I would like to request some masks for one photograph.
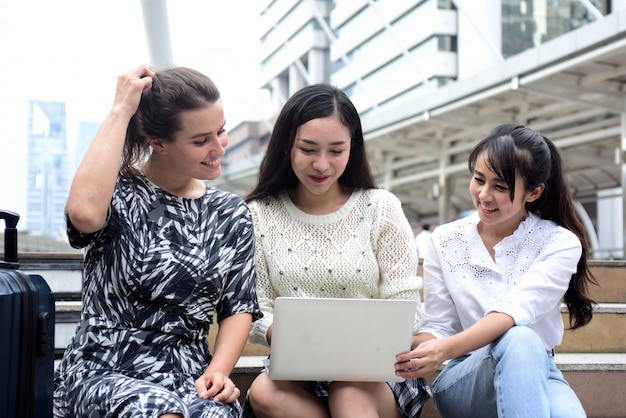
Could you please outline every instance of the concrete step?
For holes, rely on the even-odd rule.
[[[580,354],[574,353],[556,353],[555,361],[569,383],[580,399],[587,413],[589,418],[622,418],[626,417],[626,363],[626,353],[598,353],[594,354],[584,353]],[[231,376],[241,391],[241,401],[245,400],[245,393],[254,379],[262,369],[262,362],[268,356],[243,356],[239,360]],[[424,407],[421,418],[439,418],[431,400],[429,400]],[[427,377],[428,382],[432,383],[437,374]]]
[[[600,283],[599,287],[594,286],[590,289],[593,297],[599,303],[595,309],[594,318],[590,324],[575,331],[566,331],[562,345],[557,348],[556,361],[569,383],[579,396],[590,418],[626,417],[626,339],[622,336],[626,325],[626,262],[605,262],[591,261],[591,268]],[[56,296],[57,322],[55,344],[59,356],[73,334],[79,317],[82,285],[82,254],[37,254],[30,257],[21,257],[22,270],[42,275],[48,282]],[[233,377],[244,394],[252,381],[262,368],[262,361],[270,353],[266,347],[248,344],[233,373]],[[438,418],[430,400],[423,410],[422,418]],[[210,341],[214,341],[217,325],[211,329]],[[564,320],[567,325],[567,315],[563,309]],[[435,375],[428,378],[431,383]]]
[[[594,319],[586,326],[573,331],[566,329],[562,344],[556,348],[558,352],[567,353],[599,353],[626,352],[626,341],[622,330],[626,330],[626,304],[600,304],[595,308]],[[55,349],[62,350],[66,347],[74,332],[79,318],[81,301],[56,301]],[[266,355],[270,352],[265,346],[247,344],[243,355]],[[211,343],[214,341],[218,328],[217,326],[213,326],[210,332],[209,339]],[[567,315],[564,315],[564,321],[567,321]]]
[[[626,417],[626,363],[626,353],[556,353],[555,358],[558,367],[563,373],[566,379],[579,397],[587,413],[589,418],[622,418]],[[232,376],[242,393],[242,399],[250,385],[262,368],[262,362],[267,356],[243,356],[238,362]],[[424,407],[421,418],[439,418],[431,399]],[[432,383],[437,374],[427,377],[428,382]]]
[[[592,260],[589,264],[592,273],[598,281],[599,286],[590,286],[589,291],[592,298],[599,303],[626,303],[626,261],[600,261]]]
[[[83,257],[81,253],[25,253],[20,255],[20,268],[31,273],[41,274],[47,281],[55,294],[64,294],[68,293],[80,295],[82,287],[82,279]],[[589,290],[592,297],[597,303],[626,303],[626,261],[608,261],[590,260],[590,269],[598,281],[599,286],[590,286]],[[421,263],[418,272],[421,274]]]
[[[601,303],[595,307],[593,320],[586,326],[573,331],[566,329],[562,344],[556,348],[558,352],[567,353],[599,353],[626,352],[626,340],[621,330],[626,330],[626,303]],[[66,347],[74,332],[78,321],[81,307],[81,301],[71,301],[61,300],[56,302],[55,348],[59,351]],[[265,346],[247,344],[243,355],[266,355],[270,352]],[[219,326],[213,326],[210,332],[209,339],[212,344],[214,340]],[[567,314],[563,313],[563,318],[566,325],[568,320]],[[566,307],[561,308],[566,313]]]
[[[58,356],[60,356],[69,343],[75,332],[79,320],[82,303],[80,300],[57,300],[55,303],[56,312],[55,331],[55,350]],[[246,356],[267,356],[269,353],[269,348],[259,345],[247,344],[242,355]],[[213,325],[210,331],[209,340],[212,347],[218,329],[218,325]]]
[[[594,308],[594,315],[592,321],[585,326],[574,330],[566,330],[564,334],[563,341],[561,345],[557,347],[557,351],[562,352],[583,353],[588,352],[595,353],[626,352],[626,340],[623,330],[626,330],[626,303],[599,303]],[[569,318],[567,314],[567,310],[563,305],[562,309],[563,315],[563,320],[567,327],[569,323]],[[626,287],[626,281],[623,286]]]

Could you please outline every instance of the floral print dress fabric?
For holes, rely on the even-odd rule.
[[[82,313],[76,333],[67,349],[55,375],[55,416],[157,416],[165,412],[175,412],[194,417],[238,416],[240,405],[225,405],[198,398],[193,382],[205,371],[211,359],[207,338],[214,314],[218,321],[237,313],[252,313],[254,319],[261,317],[256,298],[253,234],[250,213],[244,202],[235,195],[209,187],[199,199],[186,199],[169,194],[152,183],[143,175],[133,178],[119,176],[105,226],[95,234],[82,235],[68,222],[69,242],[76,248],[86,247]],[[153,398],[148,410],[136,410],[143,403],[134,403],[140,397]]]

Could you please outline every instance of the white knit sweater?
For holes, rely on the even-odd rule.
[[[267,330],[273,321],[273,302],[277,296],[308,297],[375,298],[409,299],[418,301],[415,324],[415,331],[419,328],[421,306],[419,293],[423,280],[417,276],[417,258],[414,238],[409,224],[395,195],[380,189],[364,190],[356,190],[342,208],[333,213],[325,215],[311,215],[301,211],[294,205],[286,192],[279,196],[250,202],[256,241],[257,286],[259,301],[264,317],[253,323],[250,338],[251,343],[267,345],[266,336]]]

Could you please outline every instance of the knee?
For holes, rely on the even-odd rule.
[[[271,382],[265,373],[258,375],[250,386],[248,394],[250,405],[255,413],[262,416],[269,416],[279,410],[281,405],[286,397],[285,393],[277,389]]]
[[[535,331],[525,326],[515,326],[511,328],[496,341],[496,345],[503,346],[513,350],[518,348],[527,352],[529,350],[537,350],[542,352],[546,351],[540,338]]]
[[[387,398],[395,402],[395,399],[391,390],[386,382],[343,382],[335,381],[330,385],[329,392],[329,403],[337,405],[343,404],[352,405],[359,403],[365,405],[375,405]]]
[[[510,358],[517,362],[521,365],[525,364],[529,366],[534,361],[544,364],[547,360],[546,348],[537,333],[533,330],[524,326],[514,326],[509,330],[493,344],[492,351],[493,355],[498,361],[505,358]]]
[[[379,383],[359,382],[348,382],[336,381],[331,384],[329,391],[329,398],[341,399],[345,399],[349,400],[365,396],[369,393],[373,392],[373,387]]]
[[[397,411],[397,404],[393,393],[386,382],[333,382],[330,386],[329,392],[328,405],[331,412],[331,416],[337,415],[346,416],[347,413],[353,416],[372,416],[373,412],[381,416],[389,416]]]
[[[367,396],[367,389],[365,383],[335,381],[330,386],[328,394],[328,404],[331,416],[335,414],[339,415],[348,408],[355,414],[363,412],[362,408],[366,407],[371,408],[371,401]]]
[[[363,384],[356,382],[350,382],[334,381],[330,386],[328,396],[329,394],[329,402],[338,402],[354,400],[355,398],[362,397],[363,389]]]

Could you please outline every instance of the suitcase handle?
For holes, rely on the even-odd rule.
[[[17,268],[18,254],[18,241],[17,226],[20,216],[19,214],[6,210],[0,210],[0,219],[4,219],[5,223],[4,246],[4,259],[5,263],[2,263],[2,267],[12,267]],[[5,265],[7,263],[15,263],[15,266]]]

